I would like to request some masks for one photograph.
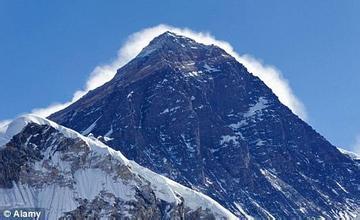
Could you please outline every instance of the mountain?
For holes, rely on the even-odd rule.
[[[74,131],[58,125],[48,120],[34,116],[24,116],[13,121],[8,127],[5,133],[1,135],[3,141],[0,148],[0,207],[4,209],[25,208],[37,208],[45,211],[46,217],[41,219],[184,219],[237,219],[230,212],[208,197],[200,193],[194,191],[138,165],[134,162],[126,159],[121,153],[110,148],[94,138],[85,137]]]
[[[165,32],[151,41],[134,59],[118,70],[114,78],[102,86],[92,91],[73,104],[49,117],[56,122],[86,135],[90,134],[102,140],[111,147],[122,152],[126,157],[162,175],[210,196],[238,216],[249,215],[259,218],[303,218],[307,217],[342,218],[354,218],[360,211],[360,169],[357,162],[345,155],[279,101],[278,97],[257,77],[252,74],[240,63],[222,49],[213,45],[205,45],[188,38],[169,32]]]

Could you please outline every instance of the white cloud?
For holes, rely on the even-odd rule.
[[[4,121],[0,121],[0,134],[5,132],[6,129],[8,124],[12,121],[10,120],[2,120]]]
[[[280,101],[291,109],[295,113],[305,120],[307,119],[307,116],[305,108],[303,104],[293,93],[286,79],[284,79],[280,71],[274,67],[266,65],[250,55],[241,55],[237,54],[229,43],[215,39],[210,33],[196,32],[186,28],[178,28],[162,24],[154,27],[144,29],[129,36],[128,39],[118,52],[116,59],[109,64],[95,67],[90,76],[84,88],[75,92],[71,101],[66,103],[54,104],[46,108],[34,109],[31,113],[45,117],[53,113],[66,107],[80,98],[89,91],[102,85],[106,82],[112,79],[115,74],[117,69],[124,65],[132,59],[155,37],[166,31],[170,31],[180,35],[184,35],[204,44],[213,44],[222,48],[234,57],[248,68],[248,70],[265,82],[279,98]]]
[[[355,138],[355,142],[352,147],[352,151],[355,153],[360,155],[360,134],[358,134]]]
[[[63,109],[70,105],[73,102],[67,102],[65,103],[60,103],[49,105],[48,107],[42,108],[36,108],[31,111],[31,114],[34,114],[42,117],[46,117],[53,113]]]
[[[297,115],[304,120],[307,120],[307,113],[304,105],[294,94],[288,82],[282,75],[280,71],[275,67],[267,65],[262,64],[260,61],[249,55],[246,54],[239,57],[238,60],[240,62],[254,75],[259,77],[267,86],[271,88],[273,92],[277,95],[279,99],[283,104],[287,106]]]

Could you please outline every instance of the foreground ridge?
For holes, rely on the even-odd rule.
[[[0,148],[0,207],[5,209],[24,208],[40,208],[45,210],[46,219],[82,219],[86,218],[149,219],[237,219],[233,214],[208,197],[198,192],[194,191],[138,165],[137,163],[128,160],[118,151],[113,150],[94,138],[85,137],[70,129],[61,126],[51,121],[31,115],[18,118],[9,125],[5,133],[0,135],[7,143]]]

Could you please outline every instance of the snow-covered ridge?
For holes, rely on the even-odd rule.
[[[122,164],[127,166],[135,176],[139,176],[150,182],[152,188],[157,198],[169,203],[180,204],[178,194],[184,199],[185,207],[191,210],[195,210],[199,209],[206,210],[210,210],[216,218],[227,219],[237,219],[232,213],[207,196],[183,186],[167,178],[157,174],[141,166],[136,163],[125,158],[119,151],[115,151],[98,140],[86,137],[72,130],[59,125],[49,120],[33,115],[26,115],[18,118],[11,122],[7,127],[4,133],[0,136],[9,141],[15,135],[23,131],[26,126],[32,123],[40,125],[47,125],[55,129],[67,138],[83,140],[89,148],[95,158],[97,154],[101,158],[105,158],[110,155]],[[78,183],[76,195],[84,195],[80,198],[94,199],[100,193],[104,183],[111,184],[106,190],[116,190],[115,195],[123,194],[122,184],[115,182],[111,183],[111,173],[110,176],[100,169],[87,169],[80,169],[75,172],[73,176]],[[56,195],[65,200],[64,204],[60,204],[59,207],[66,208],[62,211],[54,211],[53,217],[58,217],[65,211],[70,211],[76,207],[76,201],[71,198],[75,195],[70,188],[62,187],[55,185],[48,185],[38,192],[40,196],[39,204],[47,205],[48,196],[46,196],[50,191],[54,191]],[[13,204],[19,204],[18,199],[33,191],[30,185],[16,184],[12,189],[0,189],[0,205]],[[34,205],[33,200],[37,202],[38,196],[37,199],[30,197],[26,199],[20,199],[24,205]],[[61,160],[54,153],[52,160]],[[92,181],[91,186],[87,186],[87,181]],[[66,196],[60,196],[62,191]],[[126,188],[125,192],[130,190],[130,188]],[[89,197],[89,191],[92,196]],[[69,203],[66,207],[63,205]],[[5,200],[1,200],[2,196]],[[46,208],[52,209],[50,206]]]
[[[123,162],[127,164],[128,161],[120,152],[116,151],[102,143],[102,142],[95,139],[88,138],[68,128],[61,126],[54,122],[44,118],[34,115],[28,114],[30,115],[24,115],[17,118],[8,124],[4,134],[0,134],[0,138],[2,138],[4,143],[0,142],[1,146],[5,144],[15,135],[19,133],[30,123],[35,123],[39,125],[47,125],[52,127],[62,133],[65,137],[70,138],[79,138],[86,142],[89,147],[93,150],[99,153],[107,155],[108,154],[118,157],[120,157]]]
[[[348,156],[354,160],[360,160],[360,155],[354,152],[349,151],[341,148],[339,147],[338,146],[338,150],[345,155]]]

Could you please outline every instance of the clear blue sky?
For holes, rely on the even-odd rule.
[[[72,1],[31,1],[1,0],[0,5],[0,65],[1,69],[0,88],[0,120],[13,117],[37,107],[44,107],[53,102],[63,102],[70,99],[74,91],[82,87],[94,67],[108,62],[115,57],[118,50],[129,34],[162,23],[180,27],[188,27],[197,31],[209,31],[218,39],[226,40],[232,44],[237,52],[242,54],[247,53],[277,67],[289,81],[293,90],[306,106],[309,116],[310,124],[334,144],[347,147],[352,145],[356,135],[360,134],[360,1],[257,1],[253,0],[215,1],[210,0],[198,1],[100,1],[94,0]]]

